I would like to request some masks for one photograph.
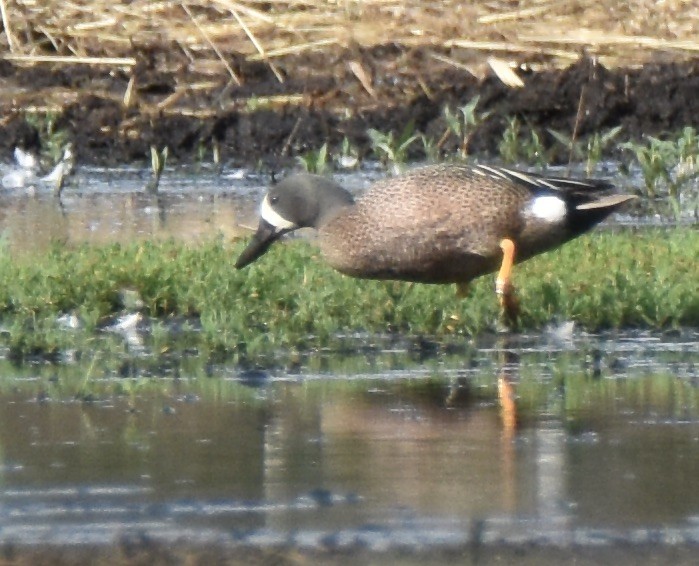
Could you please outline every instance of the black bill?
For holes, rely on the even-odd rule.
[[[242,268],[253,262],[266,253],[272,244],[282,235],[289,230],[280,230],[264,220],[260,219],[258,228],[251,241],[243,251],[234,265],[238,269]]]

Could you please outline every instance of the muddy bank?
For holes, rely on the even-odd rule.
[[[16,144],[36,151],[50,139],[44,121],[35,119],[48,113],[56,119],[52,130],[61,131],[73,142],[79,163],[108,164],[147,159],[151,145],[170,147],[170,156],[185,162],[210,158],[216,145],[224,162],[250,165],[262,162],[274,170],[292,157],[327,143],[338,147],[345,137],[365,156],[370,150],[367,128],[400,133],[412,119],[417,130],[443,143],[442,151],[453,153],[460,141],[445,134],[444,107],[458,107],[480,94],[480,110],[491,112],[472,138],[469,151],[476,154],[495,153],[509,117],[517,116],[522,123],[525,136],[529,127],[540,131],[546,144],[554,144],[547,127],[571,136],[575,128],[579,137],[622,125],[621,139],[674,132],[685,126],[699,126],[699,60],[649,63],[639,67],[607,69],[586,57],[565,69],[517,70],[525,86],[517,88],[508,87],[486,68],[480,79],[464,68],[435,59],[433,51],[389,45],[371,49],[347,51],[340,55],[312,53],[280,59],[276,69],[284,79],[282,83],[264,63],[233,61],[243,85],[236,85],[188,67],[187,61],[169,54],[167,64],[163,64],[163,53],[140,51],[136,66],[65,65],[37,63],[30,67],[6,61],[0,62],[0,155],[7,160]],[[415,143],[412,157],[420,158],[423,145]]]
[[[331,565],[351,565],[359,563],[421,565],[468,564],[501,564],[542,565],[572,563],[583,565],[620,564],[654,565],[671,563],[678,566],[696,564],[696,544],[649,544],[635,545],[626,541],[616,541],[609,544],[573,545],[568,546],[544,545],[532,541],[516,544],[500,543],[484,547],[472,544],[441,549],[418,550],[406,549],[373,552],[360,545],[335,549],[318,550],[282,547],[263,548],[192,544],[181,542],[173,544],[159,544],[144,536],[125,537],[118,545],[104,547],[83,545],[54,547],[49,545],[30,548],[9,544],[0,547],[5,564],[55,565],[89,563],[162,565],[179,564],[228,564],[232,565],[263,564],[290,565],[320,563]]]

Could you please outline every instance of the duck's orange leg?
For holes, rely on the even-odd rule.
[[[496,281],[496,291],[502,311],[508,323],[514,324],[519,314],[519,303],[515,294],[515,289],[511,281],[511,278],[515,255],[515,244],[510,238],[505,238],[500,242],[500,246],[503,252],[503,257],[501,266]]]

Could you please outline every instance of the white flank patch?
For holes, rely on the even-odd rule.
[[[529,208],[530,213],[534,216],[547,222],[554,223],[559,223],[563,221],[567,212],[567,208],[565,202],[561,198],[554,196],[540,196],[533,200]]]
[[[260,215],[266,222],[279,229],[291,229],[296,228],[296,224],[284,218],[273,209],[268,200],[269,195],[266,195],[262,202],[260,209]]]

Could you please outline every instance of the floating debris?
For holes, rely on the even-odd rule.
[[[65,180],[74,170],[74,156],[72,150],[72,144],[67,144],[60,160],[46,176],[40,176],[40,166],[38,158],[33,154],[16,147],[14,151],[15,162],[17,167],[12,169],[5,174],[0,182],[5,189],[19,189],[24,188],[33,193],[39,186],[52,186],[55,196],[59,197],[64,186]]]
[[[34,170],[38,169],[39,165],[37,157],[33,154],[25,151],[19,147],[16,147],[14,151],[14,157],[16,162],[21,168],[25,169]]]

